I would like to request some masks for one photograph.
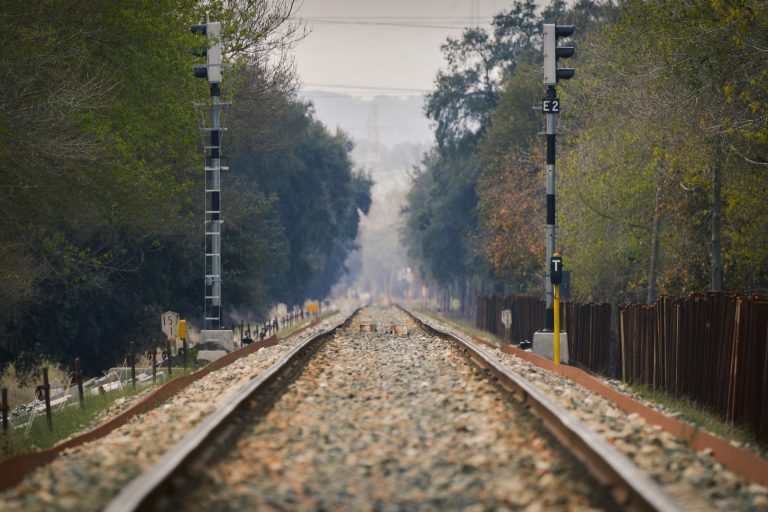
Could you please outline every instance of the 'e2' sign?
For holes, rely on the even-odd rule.
[[[542,111],[545,113],[556,113],[556,114],[560,112],[560,104],[559,99],[555,98],[556,99],[542,99]]]

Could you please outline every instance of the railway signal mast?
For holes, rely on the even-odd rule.
[[[554,298],[549,266],[556,249],[556,226],[555,222],[556,200],[556,117],[560,112],[560,101],[557,96],[556,88],[558,81],[571,79],[575,73],[574,68],[558,68],[558,59],[572,57],[576,49],[572,46],[557,46],[558,39],[570,37],[574,31],[574,25],[559,25],[544,23],[543,28],[544,82],[547,87],[547,93],[542,102],[542,110],[546,115],[546,165],[547,171],[546,194],[546,274],[545,278],[546,300],[545,323],[543,331],[535,333],[533,343],[533,350],[544,355],[553,355],[554,310],[553,306]],[[567,338],[565,340],[564,362],[567,362]]]
[[[203,335],[204,341],[218,341],[221,324],[221,186],[221,172],[229,169],[221,164],[221,142],[224,129],[220,124],[221,110],[226,104],[221,101],[222,61],[221,23],[205,21],[207,23],[191,26],[191,33],[206,36],[206,45],[195,50],[194,54],[200,57],[205,57],[207,63],[195,65],[193,73],[195,77],[206,79],[210,86],[210,102],[198,105],[210,111],[210,126],[207,125],[204,114],[200,128],[203,134],[204,147],[205,199],[205,292],[204,296],[205,304]]]

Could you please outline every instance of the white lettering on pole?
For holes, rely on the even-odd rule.
[[[559,108],[559,99],[548,99],[544,98],[546,99],[542,99],[542,111],[545,113],[559,113],[560,109]]]

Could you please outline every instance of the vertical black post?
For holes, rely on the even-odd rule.
[[[134,352],[134,343],[129,341],[129,352],[128,356],[131,369],[132,386],[135,390],[136,384],[136,371],[135,364],[136,358]]]
[[[172,373],[172,365],[171,361],[172,355],[170,338],[167,338],[166,341],[167,358],[168,374],[169,381]]]
[[[188,343],[186,337],[182,338],[183,361],[184,368],[187,369],[188,367]]]
[[[553,288],[550,279],[548,263],[554,254],[556,242],[556,227],[555,222],[556,200],[555,190],[556,180],[556,113],[549,111],[546,115],[546,137],[547,141],[546,148],[546,165],[547,171],[546,194],[546,269],[545,283],[546,297],[546,306],[544,332],[552,332],[554,327],[553,292]],[[554,85],[548,85],[546,100],[556,101],[556,90]]]
[[[38,387],[38,389],[42,389],[44,396],[46,411],[47,422],[49,431],[53,431],[52,422],[52,414],[50,400],[50,388],[49,379],[48,368],[43,368],[43,385]]]
[[[80,358],[75,358],[75,377],[78,388],[78,391],[80,406],[84,408],[84,395],[82,374]]]
[[[2,412],[2,429],[4,433],[7,433],[9,427],[8,420],[9,405],[8,402],[8,392],[7,388],[2,388],[2,399],[0,409]]]
[[[153,383],[156,383],[157,365],[157,348],[153,347],[151,352],[152,366]]]

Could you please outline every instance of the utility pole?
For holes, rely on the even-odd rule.
[[[546,192],[546,251],[545,298],[546,306],[543,330],[534,334],[533,347],[529,344],[521,345],[524,349],[533,348],[536,353],[543,347],[541,354],[554,356],[554,301],[553,284],[551,280],[550,263],[556,251],[556,178],[556,117],[560,112],[560,101],[557,97],[556,86],[558,81],[572,78],[575,73],[574,68],[557,68],[557,59],[571,57],[574,53],[574,47],[557,47],[557,38],[572,36],[575,26],[567,25],[543,24],[544,82],[547,87],[547,93],[542,102],[542,110],[546,115],[546,167],[547,171]],[[567,363],[567,346],[565,358]]]

